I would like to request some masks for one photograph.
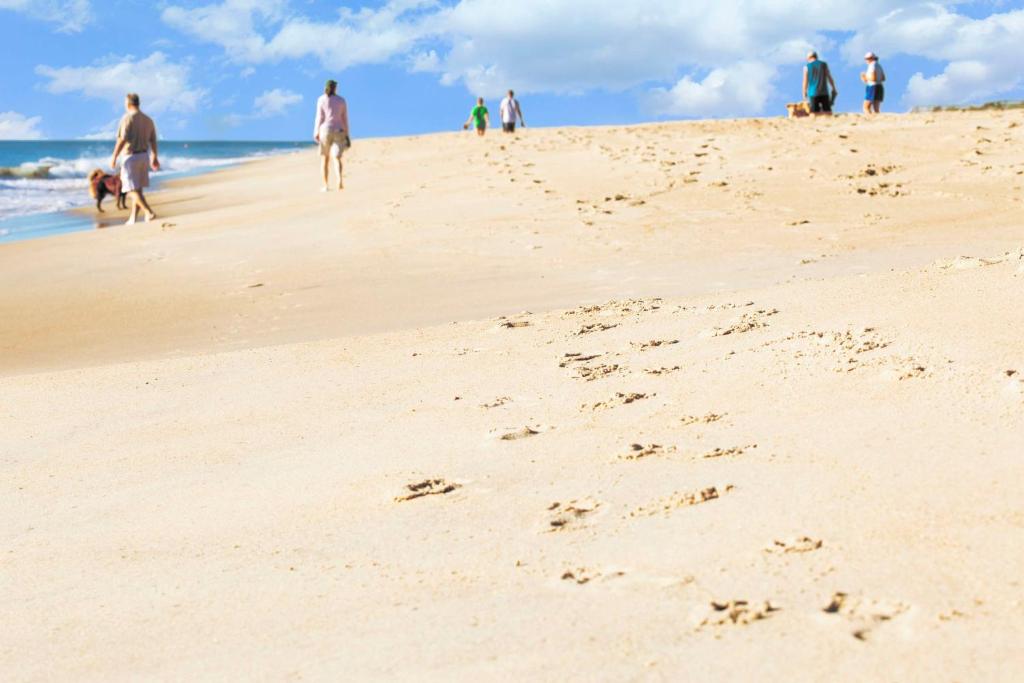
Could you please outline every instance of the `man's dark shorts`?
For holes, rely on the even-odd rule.
[[[831,97],[827,95],[821,95],[819,96],[811,97],[809,102],[811,113],[832,113]]]
[[[502,126],[505,133],[514,133],[516,128],[516,122],[503,122]]]

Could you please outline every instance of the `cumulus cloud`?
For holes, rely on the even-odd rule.
[[[0,9],[7,9],[23,13],[33,18],[58,24],[58,30],[62,32],[73,33],[82,31],[92,20],[93,12],[89,0],[0,0]]]
[[[289,90],[279,89],[274,89],[265,92],[255,98],[253,106],[255,118],[270,118],[284,114],[291,107],[303,101],[302,95]]]
[[[173,62],[163,53],[158,51],[143,59],[137,59],[132,56],[114,57],[83,67],[52,67],[43,65],[36,67],[36,73],[50,80],[45,87],[50,92],[56,94],[79,93],[87,97],[109,101],[115,107],[122,107],[126,92],[137,92],[141,95],[143,109],[152,113],[171,112],[187,114],[195,111],[207,95],[206,90],[193,85],[190,80],[190,70],[186,65]]]
[[[329,70],[390,62],[405,65],[410,71],[435,73],[443,84],[462,84],[473,93],[493,97],[511,86],[520,92],[572,93],[640,89],[652,110],[664,115],[756,114],[764,110],[784,64],[799,64],[807,48],[839,49],[828,36],[852,35],[842,53],[848,57],[870,41],[876,50],[899,43],[901,51],[928,56],[950,65],[941,76],[911,78],[909,98],[982,95],[1018,81],[997,60],[993,50],[978,47],[988,39],[998,44],[1013,42],[1013,56],[1024,43],[1019,11],[996,13],[981,21],[956,13],[957,1],[929,2],[922,0],[820,0],[814,3],[794,0],[635,0],[391,0],[376,8],[340,9],[334,19],[313,19],[282,0],[226,0],[201,6],[167,6],[163,21],[201,40],[220,45],[232,60],[245,64],[312,58]],[[798,82],[790,86],[797,96]]]
[[[0,140],[36,140],[44,137],[39,128],[41,121],[41,116],[29,117],[14,111],[0,112]]]
[[[697,81],[688,76],[680,80],[670,89],[654,88],[649,95],[648,103],[653,112],[658,115],[705,116],[730,115],[752,115],[762,112],[773,88],[772,83],[777,71],[773,68],[760,62],[740,62],[725,68],[717,68],[709,72],[703,80]]]

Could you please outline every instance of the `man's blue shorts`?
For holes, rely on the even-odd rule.
[[[884,101],[884,85],[880,84],[866,86],[865,101],[872,102],[880,102]]]

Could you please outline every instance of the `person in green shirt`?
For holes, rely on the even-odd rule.
[[[476,131],[479,136],[484,136],[489,123],[489,115],[488,110],[484,104],[484,98],[478,98],[477,104],[472,110],[469,117],[463,126],[464,130],[468,129],[471,123],[474,125]]]

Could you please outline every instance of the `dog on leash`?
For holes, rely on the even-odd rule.
[[[792,103],[786,104],[786,110],[787,108],[789,118],[798,118],[810,116],[810,111],[807,102],[799,102],[797,103]]]
[[[120,176],[107,174],[102,170],[97,168],[90,173],[88,177],[89,181],[89,190],[91,197],[96,200],[96,207],[99,212],[103,212],[101,205],[104,198],[109,194],[116,197],[116,209],[126,209],[126,195],[122,190],[122,182]]]

